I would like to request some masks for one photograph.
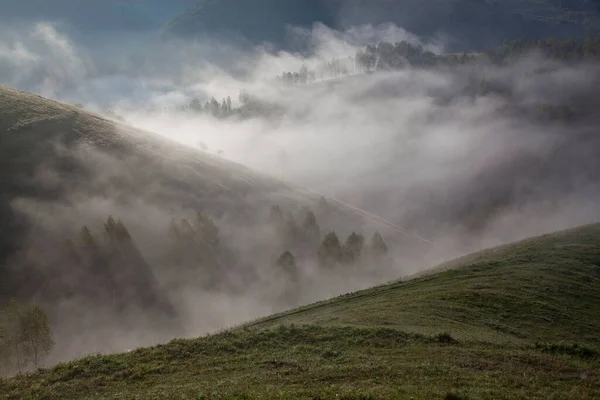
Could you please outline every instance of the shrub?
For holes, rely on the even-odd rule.
[[[453,343],[457,342],[451,335],[450,333],[446,332],[438,334],[435,337],[434,335],[434,340],[440,343]]]
[[[593,358],[598,355],[598,351],[595,349],[577,344],[567,345],[568,344],[550,343],[536,343],[535,348],[540,351],[555,354],[560,354],[576,356],[582,358]]]

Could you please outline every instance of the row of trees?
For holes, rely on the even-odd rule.
[[[69,266],[68,276],[60,277],[49,276],[47,280],[47,291],[44,285],[40,293],[53,303],[63,298],[88,302],[98,309],[116,319],[126,315],[128,311],[139,307],[155,311],[154,315],[169,318],[176,314],[171,304],[161,290],[150,267],[139,250],[125,224],[119,219],[108,216],[103,225],[101,232],[94,234],[88,226],[83,226],[74,240],[68,239],[64,241],[55,264],[57,269],[61,266]]]
[[[502,44],[485,52],[485,55],[494,62],[501,63],[520,57],[533,51],[539,52],[552,59],[567,61],[596,60],[600,58],[600,36],[590,35],[584,41],[579,41],[572,39],[567,39],[549,38],[537,40],[517,39],[506,41]]]
[[[238,111],[233,108],[231,99],[229,96],[225,98],[220,102],[213,97],[209,100],[207,100],[203,105],[198,98],[193,98],[187,107],[184,107],[184,110],[187,109],[195,113],[201,114],[205,114],[210,115],[216,118],[225,118],[230,116],[236,113]]]
[[[294,253],[302,258],[316,258],[321,268],[332,268],[339,265],[347,265],[363,263],[368,263],[379,264],[388,252],[388,247],[380,233],[376,231],[367,245],[363,235],[354,232],[349,235],[343,244],[335,231],[330,231],[321,238],[321,230],[314,212],[307,208],[302,209],[297,219],[289,212],[286,217],[278,205],[273,205],[269,217],[269,223],[275,230],[280,241],[280,246],[286,249],[279,257],[277,264],[286,271],[291,272],[296,266],[296,257]],[[321,203],[320,207],[324,207]]]
[[[468,64],[481,60],[496,63],[503,63],[511,59],[520,57],[533,51],[537,51],[549,58],[566,61],[574,61],[600,58],[600,35],[590,35],[584,40],[549,38],[537,40],[521,39],[508,40],[499,45],[479,54],[466,52],[447,54],[436,54],[427,50],[423,46],[403,41],[394,43],[384,42],[369,45],[362,49],[357,51],[353,57],[329,60],[313,70],[309,70],[305,65],[297,72],[285,72],[276,79],[288,85],[310,84],[319,78],[324,79],[355,74],[398,69],[409,67],[429,67]]]
[[[338,265],[356,264],[361,262],[365,262],[378,264],[388,252],[388,247],[379,231],[374,233],[368,245],[365,244],[365,237],[354,232],[348,236],[344,244],[341,243],[336,233],[332,231],[325,236],[318,250],[318,257],[319,265],[323,267],[332,267]]]
[[[44,310],[39,305],[24,305],[13,299],[5,308],[0,311],[0,374],[20,373],[30,367],[38,368],[54,347],[50,322]]]
[[[271,115],[280,113],[282,109],[279,105],[262,100],[242,90],[238,97],[239,105],[235,108],[232,103],[231,97],[224,98],[221,102],[217,101],[214,97],[207,101],[203,104],[198,98],[193,98],[189,104],[180,108],[179,111],[188,111],[200,115],[207,115],[221,119],[236,116],[246,118],[258,115]]]

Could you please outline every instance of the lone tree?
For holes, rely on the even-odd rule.
[[[318,258],[320,266],[329,267],[333,266],[336,264],[341,262],[343,258],[343,254],[341,245],[338,237],[334,231],[332,231],[326,235],[318,251]]]
[[[41,362],[51,351],[54,345],[52,338],[52,333],[48,317],[42,308],[36,305],[30,305],[22,308],[21,320],[22,328],[22,339],[25,357],[33,362],[33,367],[38,368]]]
[[[48,317],[42,308],[36,305],[22,305],[17,301],[13,299],[2,312],[2,316],[0,328],[2,334],[0,346],[0,356],[2,356],[2,364],[12,366],[17,372],[21,372],[30,363],[37,368],[43,360],[51,351],[54,345],[52,338],[52,333]]]

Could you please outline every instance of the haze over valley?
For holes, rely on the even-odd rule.
[[[350,333],[360,340],[406,341],[431,350],[430,343],[468,344],[501,358],[502,344],[519,353],[544,343],[578,343],[594,354],[577,366],[593,378],[577,393],[598,394],[595,322],[587,324],[566,309],[571,307],[591,316],[600,306],[597,296],[597,225],[461,258],[470,253],[536,236],[600,221],[599,134],[600,47],[598,5],[587,1],[452,2],[451,6],[423,15],[412,1],[337,1],[243,2],[237,1],[111,2],[93,7],[65,0],[49,6],[30,0],[10,3],[0,30],[0,304],[7,325],[0,330],[0,374],[7,376],[94,354],[109,354],[228,330],[234,336],[212,336],[197,345],[210,358],[228,346],[265,340],[265,357],[284,357],[270,340],[297,343],[325,340],[333,353],[322,356],[336,366],[360,364],[356,354],[341,357],[348,340],[336,327],[373,330]],[[55,396],[80,398],[79,386],[63,386],[62,363],[51,378],[33,375],[26,381],[0,380],[0,391],[18,399],[36,379],[56,379]],[[14,315],[35,319],[49,331],[39,346],[10,340]],[[372,391],[368,380],[359,389],[377,396],[433,398],[462,386],[440,378],[427,394],[398,383],[398,392]],[[561,387],[541,393],[543,385],[525,384],[524,397],[565,393]],[[495,390],[477,392],[474,379],[461,391],[476,399],[500,396]],[[391,282],[387,285],[363,293],[285,313],[291,309]],[[137,352],[135,368],[160,354]],[[400,339],[375,329],[390,329],[416,336]],[[568,320],[580,334],[571,335],[561,327]],[[310,395],[336,396],[315,386]],[[185,372],[166,365],[174,380]],[[103,372],[93,361],[86,376]],[[210,396],[212,385],[192,388]],[[506,316],[489,310],[503,303]],[[281,382],[291,396],[295,384]],[[461,275],[476,283],[463,287]],[[251,399],[261,391],[250,384]],[[98,389],[97,397],[115,395]],[[160,397],[159,391],[136,394]],[[499,278],[489,282],[486,270]]]

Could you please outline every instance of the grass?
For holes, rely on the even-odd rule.
[[[407,334],[394,329],[303,326],[283,327],[260,331],[239,330],[195,340],[177,340],[163,346],[136,350],[127,354],[90,357],[30,375],[15,378],[0,384],[0,391],[7,398],[170,398],[174,399],[269,398],[345,398],[350,399],[395,398],[442,399],[449,393],[465,398],[511,399],[516,398],[595,398],[600,395],[600,365],[597,358],[582,358],[577,355],[549,353],[532,346],[505,346],[473,342],[464,342]]]
[[[428,335],[445,332],[461,340],[522,344],[560,339],[600,346],[600,320],[597,316],[600,310],[600,224],[585,227],[530,239],[466,256],[440,266],[437,273],[366,290],[265,318],[247,325],[251,328],[263,328],[286,324],[311,324],[327,326],[379,326],[399,329],[403,331]]]
[[[600,224],[580,228],[535,238],[474,254],[443,265],[433,274],[374,288],[265,318],[225,332],[193,340],[174,340],[168,344],[117,355],[93,356],[0,382],[0,398],[15,399],[95,398],[240,399],[380,399],[384,398],[431,399],[600,399],[600,359],[599,355],[600,309]]]

